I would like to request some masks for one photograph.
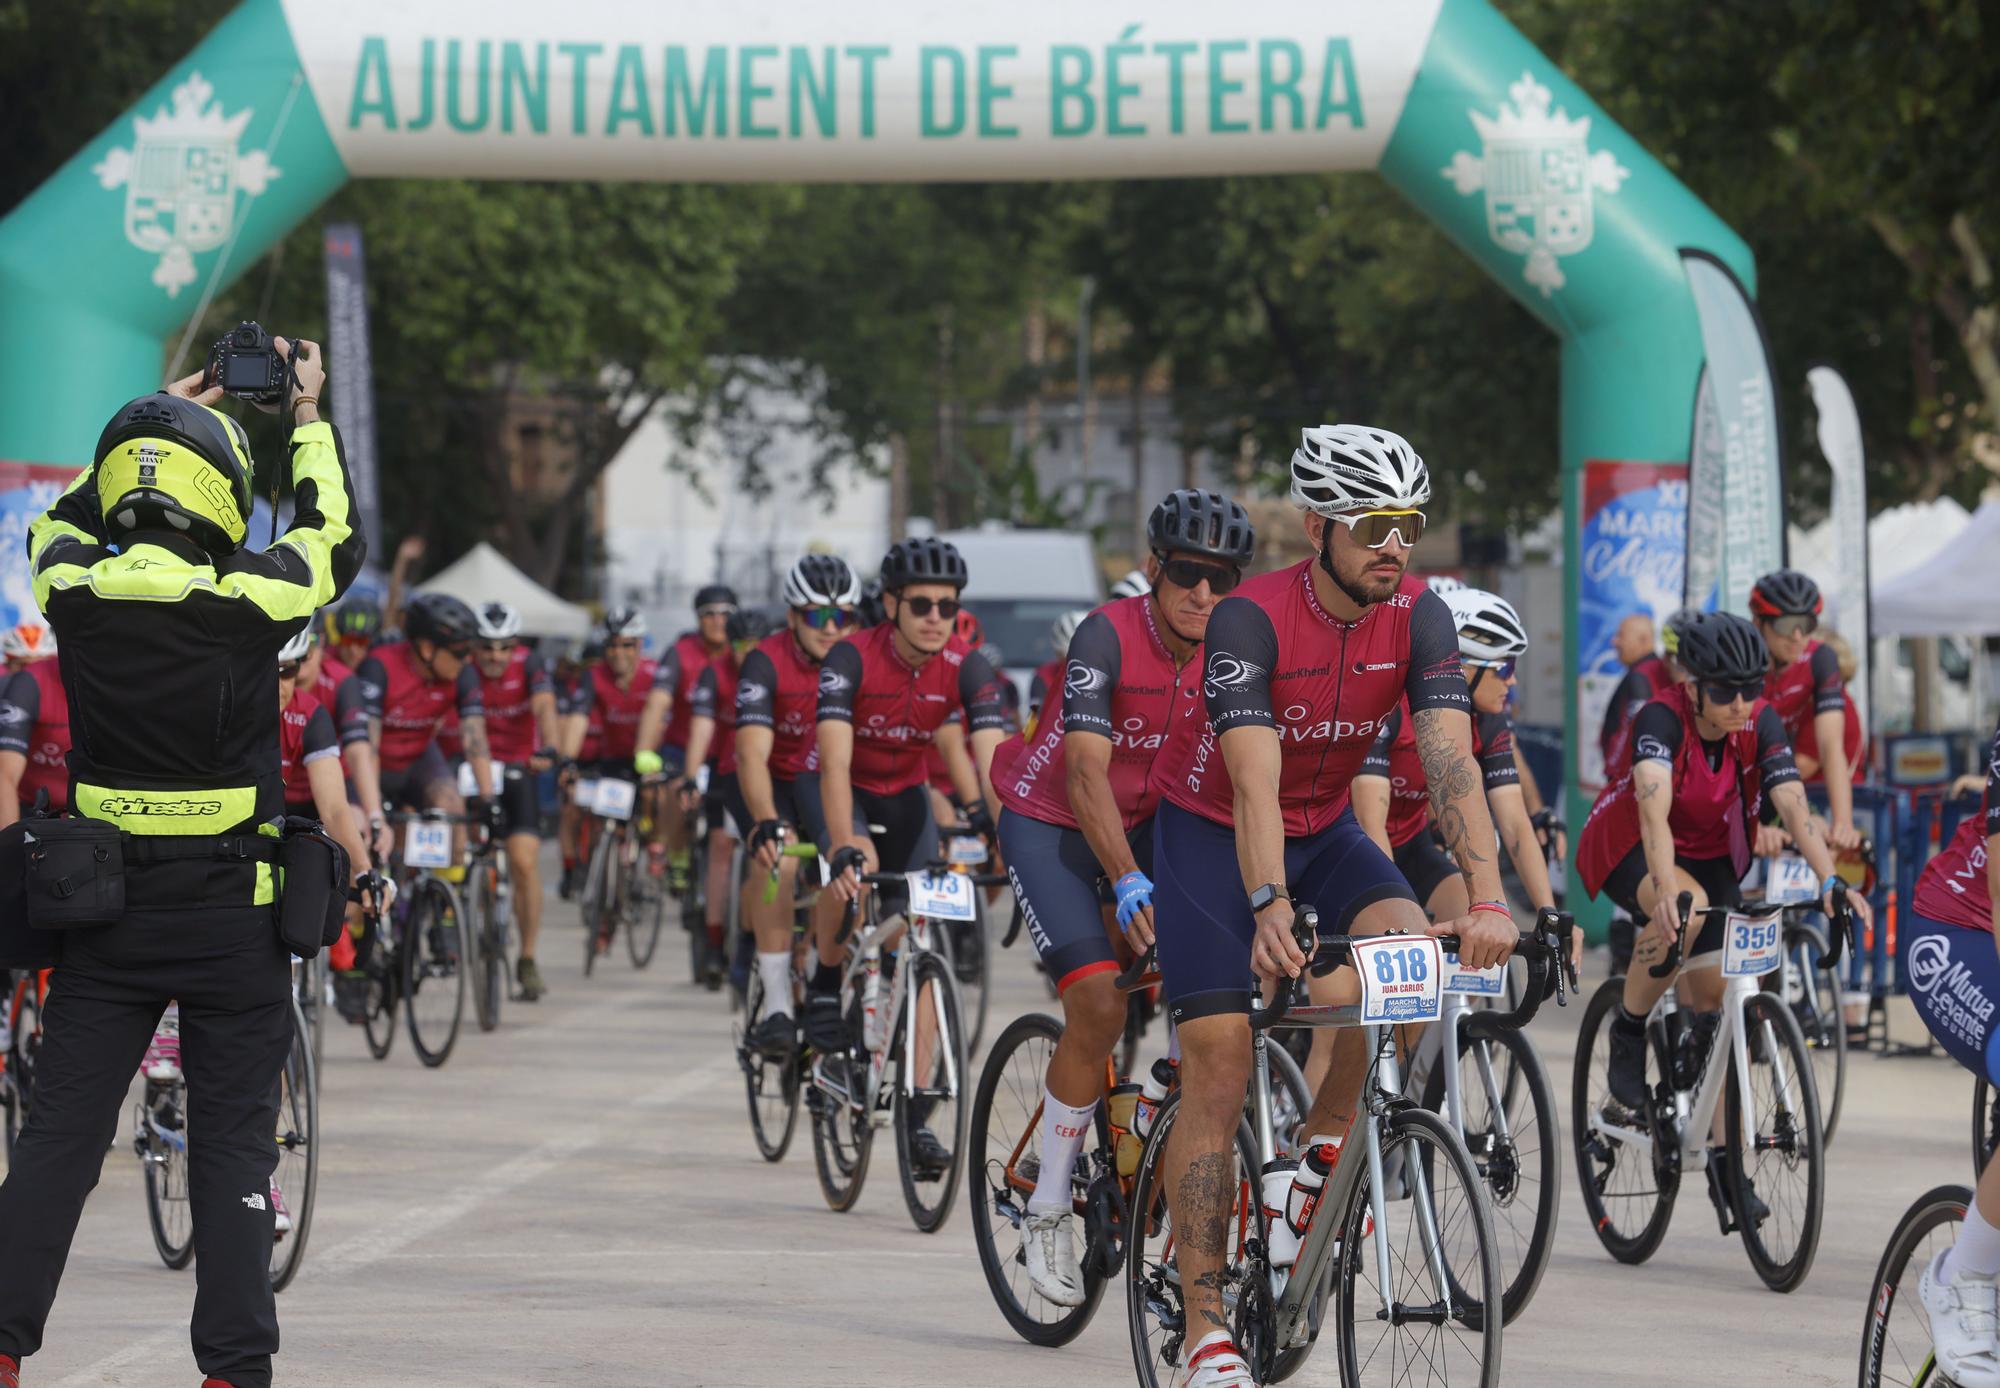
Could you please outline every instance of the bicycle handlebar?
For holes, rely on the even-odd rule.
[[[862,885],[874,887],[899,886],[918,873],[945,875],[951,871],[950,864],[934,862],[915,872],[875,873],[861,873],[856,875]],[[846,902],[835,944],[844,944],[851,935],[858,913],[858,899]],[[1006,884],[1008,880],[1004,874],[969,874],[964,874],[975,888],[995,887]]]
[[[1679,965],[1684,954],[1682,939],[1692,918],[1697,915],[1708,917],[1738,911],[1753,915],[1766,914],[1782,914],[1786,906],[1749,900],[1736,906],[1712,905],[1695,909],[1692,892],[1681,892],[1675,900],[1681,928],[1671,944],[1666,958],[1647,971],[1654,978],[1667,978]],[[1827,949],[1819,967],[1835,969],[1842,958],[1846,940],[1852,931],[1852,908],[1848,894],[1851,889],[1844,889],[1834,894]]]

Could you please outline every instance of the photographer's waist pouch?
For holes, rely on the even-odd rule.
[[[291,820],[280,848],[278,864],[280,872],[279,933],[284,945],[300,958],[311,958],[338,938],[344,928],[349,866],[345,850],[315,824],[308,830],[295,829]]]
[[[109,925],[120,919],[126,910],[123,834],[115,824],[87,818],[51,818],[25,822],[23,836],[25,909],[28,923],[37,930],[54,931]]]

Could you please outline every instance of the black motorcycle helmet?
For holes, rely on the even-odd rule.
[[[139,530],[170,531],[188,536],[210,554],[229,555],[243,544],[251,511],[254,464],[245,432],[237,421],[217,410],[162,391],[133,399],[115,414],[102,432],[94,456],[94,479],[105,523],[113,537]]]
[[[412,597],[404,613],[403,626],[406,637],[411,641],[424,640],[446,647],[468,643],[476,638],[478,631],[478,617],[471,607],[459,599],[443,593],[420,593]]]
[[[948,542],[927,536],[900,540],[884,556],[881,567],[881,583],[884,590],[894,592],[914,583],[943,583],[962,590],[968,582],[968,568],[958,550]]]
[[[1152,510],[1147,523],[1148,544],[1155,554],[1164,558],[1178,553],[1210,558],[1240,567],[1249,564],[1254,554],[1256,539],[1254,527],[1243,507],[1220,493],[1189,488],[1172,492]]]
[[[1728,612],[1702,612],[1680,625],[1674,658],[1694,680],[1712,684],[1745,685],[1764,679],[1770,657],[1765,640],[1752,621]]]
[[[1770,619],[1791,615],[1818,615],[1824,606],[1822,596],[1816,582],[1804,573],[1789,569],[1781,569],[1765,575],[1756,582],[1750,593],[1750,609],[1757,618]]]

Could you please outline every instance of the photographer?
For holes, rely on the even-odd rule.
[[[97,833],[90,820],[122,829],[97,851],[122,862],[122,910],[105,868],[77,873],[101,918],[56,921],[38,894],[36,853],[23,854],[28,916],[61,955],[45,1018],[36,1100],[0,1192],[0,1387],[17,1384],[18,1359],[37,1351],[77,1223],[113,1136],[120,1106],[166,1003],[177,998],[188,1096],[193,1237],[199,1275],[190,1337],[209,1388],[265,1388],[279,1337],[267,1267],[272,1245],[277,1079],[291,1040],[288,949],[280,936],[273,828],[283,814],[277,654],[321,606],[340,596],[357,571],[365,549],[339,438],[315,408],[325,379],[317,345],[270,338],[248,323],[219,345],[216,381],[289,419],[294,523],[266,553],[244,550],[255,472],[244,428],[214,407],[224,393],[203,371],[121,407],[99,438],[93,463],[29,529],[33,592],[59,638],[62,682],[73,713],[69,803],[82,820],[39,821],[38,854]],[[295,868],[286,877],[298,900],[326,908],[331,900]],[[261,359],[270,369],[269,383],[254,391],[241,383]]]

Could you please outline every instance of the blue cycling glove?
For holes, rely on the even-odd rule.
[[[1121,931],[1128,930],[1132,919],[1140,909],[1150,907],[1152,903],[1153,884],[1144,873],[1136,870],[1125,875],[1115,881],[1116,918]]]

